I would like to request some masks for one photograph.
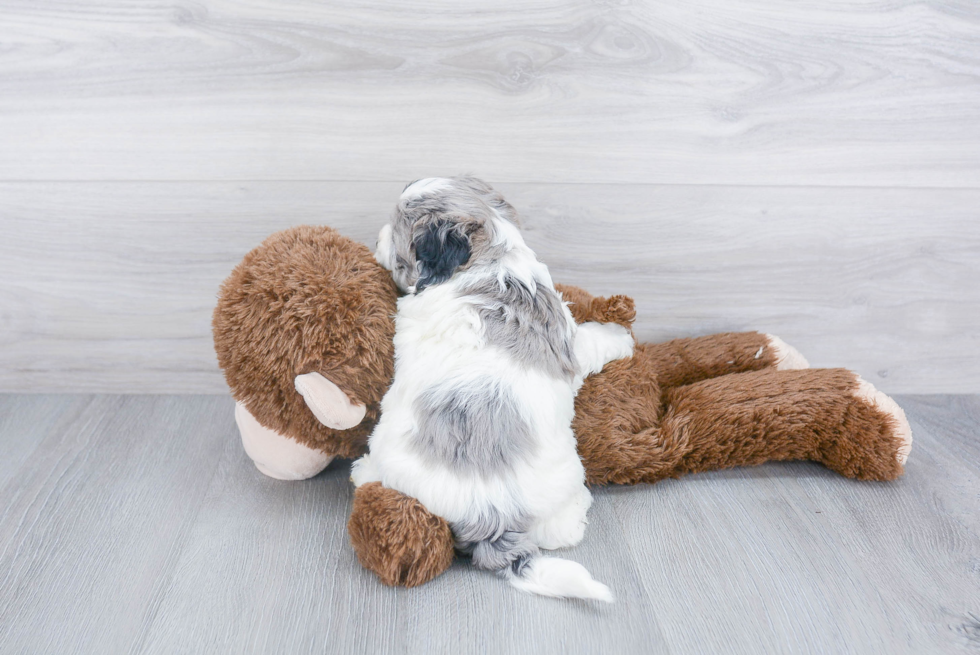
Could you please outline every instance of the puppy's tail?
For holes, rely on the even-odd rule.
[[[504,570],[503,574],[514,587],[527,592],[550,597],[592,599],[611,603],[614,599],[610,589],[604,584],[593,579],[588,571],[580,564],[573,561],[550,557],[536,556],[520,564],[519,560]]]
[[[495,571],[510,582],[515,587],[526,592],[550,597],[590,599],[613,602],[613,595],[607,586],[593,579],[587,570],[580,564],[567,560],[541,556],[537,547],[529,539],[525,533],[509,530],[479,541],[465,541],[459,544],[460,549],[471,554],[474,565],[480,568]]]

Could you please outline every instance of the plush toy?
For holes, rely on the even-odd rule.
[[[393,376],[393,340],[397,290],[389,272],[381,267],[367,248],[326,227],[301,226],[273,234],[245,257],[222,285],[213,318],[214,343],[219,362],[237,404],[235,414],[245,449],[261,472],[278,479],[293,480],[309,478],[323,470],[335,456],[350,458],[364,454],[368,437],[377,420],[380,402]]]
[[[891,480],[901,475],[911,447],[911,432],[902,410],[888,397],[846,369],[809,369],[804,357],[777,338],[752,331],[637,345],[633,357],[608,364],[602,371],[587,378],[577,396],[573,426],[589,485],[650,483],[695,472],[781,460],[814,460],[845,476],[867,480]],[[213,322],[216,352],[236,402],[236,417],[246,451],[263,473],[281,479],[304,479],[321,472],[335,456],[355,457],[363,453],[393,371],[393,322],[397,293],[388,271],[377,264],[368,249],[325,227],[298,227],[273,235],[245,257],[221,288]],[[445,571],[454,557],[454,539],[447,523],[414,500],[375,482],[357,488],[348,529],[359,560],[389,585],[415,586]],[[577,321],[616,322],[630,327],[636,313],[628,297],[595,298],[579,288],[558,286]]]

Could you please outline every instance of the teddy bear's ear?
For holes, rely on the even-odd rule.
[[[335,384],[320,374],[315,372],[298,375],[294,378],[294,385],[296,390],[303,398],[309,408],[320,423],[329,428],[337,430],[344,430],[352,428],[361,423],[366,413],[365,405],[352,402],[344,392]]]
[[[470,240],[465,230],[466,225],[446,220],[437,220],[420,225],[413,238],[415,256],[419,266],[419,277],[416,283],[416,293],[420,292],[427,287],[446,281],[461,266],[468,262],[471,252]]]

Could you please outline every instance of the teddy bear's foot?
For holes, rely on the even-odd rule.
[[[778,370],[792,370],[807,369],[811,367],[808,362],[801,353],[778,337],[771,334],[765,334],[768,341],[767,347],[771,349],[774,355],[775,361],[774,367]],[[757,355],[757,358],[762,356],[763,352],[761,349]]]
[[[412,587],[425,583],[439,575],[451,565],[454,555],[454,539],[448,523],[443,519],[432,514],[417,500],[392,489],[385,488],[377,481],[359,487],[355,490],[352,512],[347,526],[352,545],[362,566],[376,573],[385,585]]]
[[[334,457],[311,448],[261,425],[241,402],[236,403],[235,416],[245,450],[260,472],[270,477],[281,480],[301,480],[311,478],[325,469]]]
[[[894,434],[898,439],[900,443],[895,456],[899,464],[904,466],[910,453],[912,445],[912,437],[910,425],[902,408],[891,398],[877,389],[863,378],[857,377],[858,386],[853,394],[884,414],[890,417],[893,423]]]

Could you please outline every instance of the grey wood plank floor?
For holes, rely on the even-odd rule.
[[[565,555],[582,562],[618,595],[615,605],[603,606],[525,596],[494,577],[458,563],[434,582],[414,590],[385,588],[357,564],[344,531],[351,500],[347,462],[338,462],[312,481],[282,484],[256,472],[237,442],[230,398],[215,396],[0,395],[0,624],[0,653],[335,653],[421,652],[490,653],[980,653],[980,396],[901,396],[917,439],[904,477],[891,484],[864,483],[843,479],[815,464],[793,463],[711,473],[649,486],[598,489],[585,542]]]

